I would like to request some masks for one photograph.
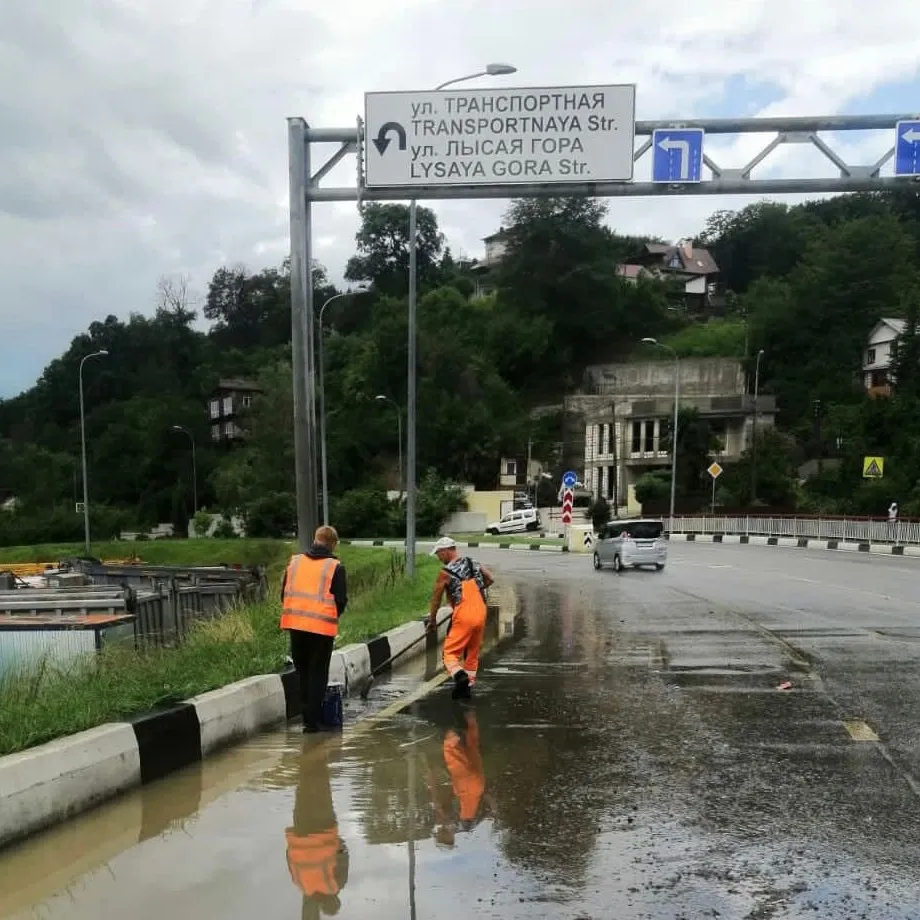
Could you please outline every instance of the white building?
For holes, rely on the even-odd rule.
[[[864,386],[871,397],[890,395],[892,382],[891,371],[898,337],[905,331],[906,323],[903,319],[883,318],[875,325],[870,333],[863,356],[863,369]]]

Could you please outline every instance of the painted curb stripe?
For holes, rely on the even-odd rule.
[[[131,720],[140,755],[141,785],[146,784],[202,759],[201,731],[196,707],[190,703],[183,703],[164,710],[156,710]]]

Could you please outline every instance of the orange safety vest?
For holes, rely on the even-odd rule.
[[[335,873],[340,845],[340,838],[334,825],[328,830],[307,835],[299,835],[290,829],[286,830],[288,868],[293,881],[305,895],[323,894],[328,895],[337,895],[340,889],[335,877]]]
[[[340,561],[334,558],[313,559],[302,554],[291,557],[287,571],[283,601],[283,609],[280,625],[281,630],[298,630],[336,638],[338,631],[338,611],[331,589],[332,580]]]

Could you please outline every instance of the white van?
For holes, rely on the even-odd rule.
[[[486,533],[494,535],[518,533],[538,530],[540,526],[540,518],[537,510],[531,507],[515,510],[504,515],[499,521],[487,524]]]
[[[664,537],[662,520],[649,519],[628,519],[613,521],[602,527],[597,536],[593,560],[595,570],[599,570],[606,565],[611,565],[618,573],[626,567],[654,566],[659,572],[665,567],[667,556],[667,541]]]

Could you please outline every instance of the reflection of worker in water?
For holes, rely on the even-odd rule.
[[[339,893],[348,880],[349,856],[346,846],[339,836],[330,783],[329,767],[326,755],[315,748],[306,748],[301,765],[301,773],[295,800],[293,823],[286,831],[288,865],[292,880],[303,893],[302,920],[317,920],[321,915],[334,916],[340,911]]]
[[[451,789],[437,786],[433,773],[429,769],[429,783],[434,804],[435,819],[439,826],[434,835],[439,846],[454,847],[456,829],[470,831],[476,826],[485,789],[485,779],[480,749],[479,730],[476,713],[470,710],[464,713],[464,725],[460,731],[449,729],[445,734],[442,749],[445,764],[450,775]],[[458,802],[458,821],[454,816],[454,797]]]

